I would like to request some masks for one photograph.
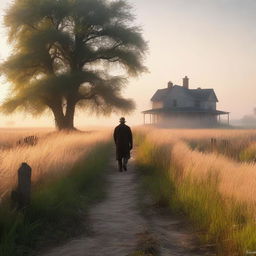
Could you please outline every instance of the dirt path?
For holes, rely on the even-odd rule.
[[[191,236],[183,230],[177,229],[177,220],[171,220],[168,218],[160,217],[154,213],[150,214],[150,218],[146,218],[142,216],[138,207],[137,202],[138,181],[136,179],[136,174],[134,168],[134,160],[130,160],[128,172],[119,173],[116,169],[116,164],[113,159],[109,167],[108,184],[109,189],[107,199],[96,205],[90,210],[89,217],[89,222],[91,223],[93,232],[88,238],[88,236],[73,240],[63,246],[54,249],[40,256],[125,256],[130,255],[135,252],[139,237],[146,232],[153,232],[160,245],[161,255],[184,256],[186,255],[193,256],[199,255],[191,253],[192,243]]]

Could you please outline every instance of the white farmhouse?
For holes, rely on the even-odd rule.
[[[209,127],[217,125],[221,115],[226,115],[229,124],[229,112],[220,111],[216,108],[218,100],[216,95],[213,89],[200,89],[202,88],[192,89],[189,88],[189,78],[186,76],[183,80],[183,86],[175,85],[170,81],[167,88],[157,90],[151,99],[152,109],[141,112],[144,114],[144,124],[149,118],[149,123],[168,127]]]

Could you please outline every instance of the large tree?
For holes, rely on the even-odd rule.
[[[147,49],[147,45],[142,36],[140,28],[133,25],[134,17],[131,13],[131,7],[123,0],[110,1],[106,0],[16,0],[7,11],[5,18],[5,24],[8,28],[9,40],[13,47],[12,55],[0,66],[1,73],[5,75],[11,86],[10,94],[2,106],[2,110],[8,113],[18,110],[28,111],[34,115],[41,114],[47,110],[51,110],[54,116],[57,129],[74,129],[74,115],[77,107],[99,113],[108,114],[114,111],[130,111],[134,106],[133,101],[122,97],[121,92],[127,81],[124,75],[136,76],[147,69],[143,64],[144,55]]]

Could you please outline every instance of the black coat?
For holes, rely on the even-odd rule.
[[[114,133],[113,135],[116,146],[116,159],[119,160],[123,158],[125,158],[129,159],[130,157],[130,150],[131,150],[133,146],[133,142],[132,133],[130,127],[124,124],[120,124],[115,128]]]

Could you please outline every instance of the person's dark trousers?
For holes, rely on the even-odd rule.
[[[123,158],[123,168],[126,172],[127,170],[127,168],[128,158]]]
[[[123,170],[123,168],[122,159],[118,159],[118,162],[119,172],[122,172]]]

